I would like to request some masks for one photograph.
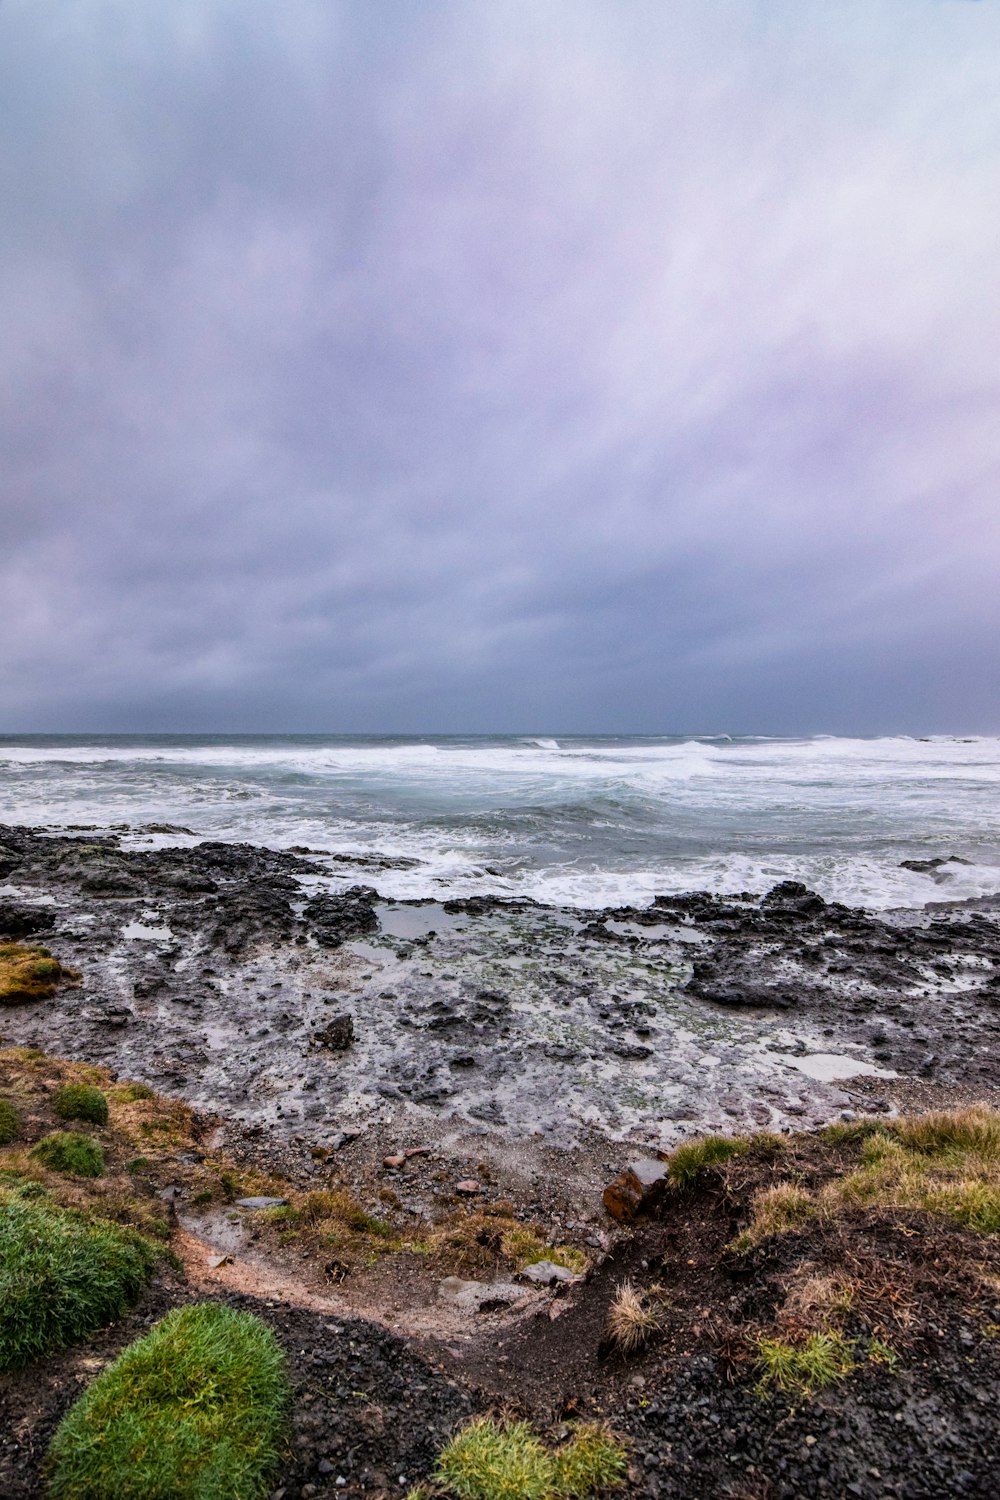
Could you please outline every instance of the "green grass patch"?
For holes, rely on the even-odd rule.
[[[31,1158],[53,1171],[84,1177],[99,1177],[105,1174],[104,1153],[99,1143],[88,1136],[77,1132],[54,1132],[42,1138],[32,1149],[29,1154]]]
[[[58,1090],[54,1098],[55,1113],[63,1120],[78,1120],[101,1126],[106,1125],[108,1120],[108,1102],[104,1093],[98,1088],[85,1084],[68,1084]]]
[[[589,1423],[578,1428],[570,1440],[554,1452],[547,1449],[529,1424],[522,1421],[498,1421],[483,1416],[467,1424],[440,1454],[434,1481],[457,1500],[564,1500],[586,1500],[622,1486],[627,1468],[624,1451],[603,1426]]]
[[[20,1115],[13,1102],[6,1098],[0,1098],[0,1146],[8,1145],[16,1139],[20,1131],[21,1125]]]
[[[284,1353],[270,1329],[257,1317],[214,1303],[203,1303],[173,1311],[101,1374],[72,1408],[56,1432],[49,1452],[49,1500],[227,1500],[263,1500],[273,1489],[285,1444],[289,1390]]]
[[[719,1166],[732,1159],[746,1154],[750,1148],[750,1143],[746,1138],[710,1135],[682,1144],[670,1154],[668,1165],[668,1179],[679,1191],[687,1191],[693,1188],[702,1174]]]
[[[589,1496],[602,1495],[623,1485],[627,1471],[627,1460],[624,1450],[601,1424],[585,1424],[578,1427],[571,1440],[555,1452],[553,1494],[571,1500],[585,1500]]]
[[[756,1368],[759,1376],[757,1389],[761,1395],[776,1389],[786,1393],[808,1396],[845,1378],[856,1366],[852,1346],[837,1332],[827,1331],[813,1334],[797,1345],[783,1338],[760,1338],[753,1341]]]
[[[45,1198],[24,1192],[0,1190],[0,1369],[11,1369],[82,1337],[116,1317],[132,1305],[150,1277],[155,1261],[155,1250],[136,1233],[105,1223],[91,1223],[81,1213],[59,1209]]]

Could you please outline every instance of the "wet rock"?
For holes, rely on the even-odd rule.
[[[310,925],[317,942],[327,948],[337,948],[345,942],[378,930],[378,919],[374,904],[378,899],[377,891],[369,887],[357,885],[338,895],[317,895],[305,904],[304,917]]]
[[[210,909],[211,915],[207,923],[208,940],[232,956],[240,954],[249,947],[266,941],[287,941],[293,934],[295,919],[288,898],[275,889],[255,886],[247,886],[221,895]]]
[[[763,898],[762,907],[778,907],[787,913],[811,917],[823,912],[826,906],[824,899],[801,883],[794,881],[784,881],[774,886]]]
[[[330,1051],[337,1052],[345,1051],[352,1045],[354,1038],[354,1021],[350,1014],[345,1013],[334,1017],[325,1025],[313,1033],[311,1045]]]
[[[0,902],[0,935],[16,938],[49,930],[55,925],[55,915],[49,907],[29,907],[8,902]]]
[[[611,1217],[621,1222],[628,1222],[639,1214],[650,1211],[660,1202],[668,1187],[668,1168],[665,1162],[653,1159],[639,1159],[630,1164],[623,1173],[605,1189],[602,1200],[606,1210]]]

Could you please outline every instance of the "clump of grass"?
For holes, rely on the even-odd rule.
[[[66,969],[53,957],[46,947],[28,946],[13,942],[0,942],[0,1004],[14,1005],[49,998],[54,994],[57,984],[64,979],[74,979],[78,977],[72,970]]]
[[[67,1084],[58,1090],[54,1098],[55,1113],[63,1120],[78,1120],[101,1126],[106,1125],[108,1120],[108,1102],[104,1093],[98,1088],[84,1084]]]
[[[522,1421],[501,1423],[486,1417],[472,1420],[448,1445],[439,1456],[436,1479],[459,1500],[548,1500],[553,1491],[554,1461],[528,1423]]]
[[[500,1421],[485,1417],[472,1420],[442,1451],[434,1478],[444,1491],[458,1500],[585,1500],[621,1487],[626,1471],[625,1452],[601,1424],[581,1424],[569,1441],[553,1453],[546,1448],[528,1423],[521,1421]]]
[[[858,1167],[829,1183],[822,1192],[825,1205],[835,1208],[854,1207],[921,1210],[943,1216],[980,1233],[1000,1233],[1000,1115],[982,1105],[961,1110],[944,1111],[893,1121],[886,1130],[869,1135],[862,1143]]]
[[[602,1424],[580,1424],[569,1441],[554,1454],[553,1495],[571,1500],[585,1500],[589,1496],[602,1495],[623,1485],[627,1470],[627,1460],[624,1450]]]
[[[757,1390],[761,1395],[773,1389],[809,1396],[817,1391],[846,1377],[856,1366],[852,1347],[839,1332],[825,1331],[812,1334],[803,1341],[796,1343],[784,1338],[759,1338],[754,1340],[755,1364],[759,1374]]]
[[[820,1135],[823,1140],[832,1145],[851,1144],[861,1141],[874,1134],[887,1134],[884,1121],[867,1118],[859,1120],[844,1122],[835,1122],[823,1128]]]
[[[346,1228],[357,1233],[384,1239],[393,1238],[393,1231],[389,1225],[363,1208],[346,1189],[310,1191],[287,1217],[294,1222],[299,1221],[315,1227],[321,1233],[330,1231],[336,1234]]]
[[[103,1150],[99,1142],[81,1132],[69,1131],[60,1131],[47,1134],[28,1152],[28,1158],[51,1171],[73,1176],[95,1178],[105,1176],[106,1164]]]
[[[20,1115],[13,1102],[6,1098],[0,1098],[0,1146],[8,1145],[16,1139],[20,1131],[21,1125]]]
[[[590,1263],[584,1252],[571,1245],[549,1246],[536,1231],[528,1226],[515,1225],[501,1234],[499,1247],[501,1254],[513,1262],[519,1271],[542,1260],[549,1260],[555,1264],[563,1266],[578,1275],[585,1275]]]
[[[104,1153],[99,1143],[86,1135],[74,1132],[54,1132],[42,1138],[32,1149],[29,1154],[31,1158],[53,1171],[84,1177],[102,1177],[105,1172]]]
[[[892,1132],[905,1148],[931,1157],[956,1153],[972,1153],[988,1161],[1000,1161],[1000,1114],[983,1105],[974,1105],[964,1109],[930,1112],[924,1115],[907,1117],[892,1122]]]
[[[749,1225],[733,1242],[732,1248],[738,1251],[745,1251],[768,1238],[803,1226],[819,1213],[819,1205],[807,1191],[792,1183],[782,1183],[758,1192],[753,1199],[752,1216]]]
[[[750,1142],[746,1138],[710,1135],[682,1144],[670,1154],[668,1166],[668,1178],[672,1185],[680,1191],[687,1191],[693,1188],[702,1174],[736,1157],[745,1155],[750,1148]]]
[[[213,1303],[204,1303],[173,1311],[101,1374],[64,1418],[50,1447],[50,1500],[142,1500],[184,1496],[186,1500],[261,1500],[270,1493],[282,1455],[289,1391],[284,1355],[274,1335],[258,1317]]]
[[[825,1327],[846,1317],[853,1309],[855,1298],[855,1285],[848,1276],[812,1272],[792,1285],[782,1311],[784,1316],[803,1326]]]
[[[156,1097],[154,1090],[147,1085],[139,1082],[130,1082],[117,1087],[113,1093],[113,1099],[125,1103],[151,1100]]]
[[[616,1350],[626,1357],[638,1351],[653,1337],[659,1326],[659,1321],[647,1298],[627,1279],[619,1285],[615,1296],[609,1307],[607,1322],[607,1337]]]
[[[45,1198],[0,1190],[0,1370],[13,1368],[76,1340],[120,1315],[133,1303],[151,1275],[156,1258],[152,1247],[136,1233],[105,1223],[93,1223],[77,1212],[60,1209]]]

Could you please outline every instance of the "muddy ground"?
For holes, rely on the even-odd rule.
[[[828,1121],[982,1098],[999,1104],[1000,908],[990,901],[871,917],[786,883],[764,898],[669,897],[641,910],[580,912],[498,901],[391,903],[378,898],[378,864],[218,843],[145,850],[85,829],[70,837],[0,828],[0,933],[47,943],[82,982],[0,1015],[3,1040],[109,1068],[202,1111],[198,1150],[160,1154],[150,1194],[167,1193],[183,1273],[165,1268],[134,1314],[89,1343],[0,1382],[0,1495],[18,1500],[42,1494],[41,1461],[53,1426],[86,1379],[170,1305],[206,1294],[254,1307],[274,1325],[292,1359],[295,1437],[281,1495],[399,1495],[428,1475],[443,1441],[472,1412],[513,1405],[553,1435],[577,1417],[604,1416],[629,1443],[633,1495],[780,1500],[803,1496],[992,1497],[1000,1471],[994,1415],[1000,1372],[1000,1272],[992,1242],[920,1217],[856,1216],[843,1243],[831,1247],[817,1228],[737,1260],[725,1250],[775,1166],[763,1160],[626,1230],[606,1218],[600,1192],[629,1157],[711,1129],[813,1131]],[[340,1182],[387,1221],[401,1244],[462,1211],[500,1206],[590,1256],[588,1278],[567,1288],[530,1288],[480,1311],[441,1298],[444,1276],[509,1281],[509,1269],[399,1250],[390,1257],[321,1260],[217,1201],[199,1206],[193,1179],[210,1153],[226,1153],[241,1171],[279,1174],[289,1193]],[[764,1327],[780,1301],[790,1255],[806,1266],[848,1254],[888,1267],[907,1294],[910,1323],[891,1330],[900,1358],[893,1369],[872,1363],[809,1401],[759,1393],[746,1354],[747,1328]],[[653,1345],[628,1362],[607,1352],[606,1310],[623,1278],[667,1286],[669,1312]],[[385,1166],[408,1147],[423,1153]]]

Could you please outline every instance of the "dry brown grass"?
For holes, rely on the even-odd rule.
[[[856,1283],[847,1274],[817,1271],[809,1262],[798,1268],[789,1280],[785,1301],[779,1315],[779,1321],[810,1330],[821,1330],[842,1324],[855,1307]]]
[[[635,1353],[649,1342],[659,1329],[660,1320],[648,1297],[627,1279],[620,1284],[608,1310],[607,1327],[607,1339],[617,1352],[626,1357]]]

